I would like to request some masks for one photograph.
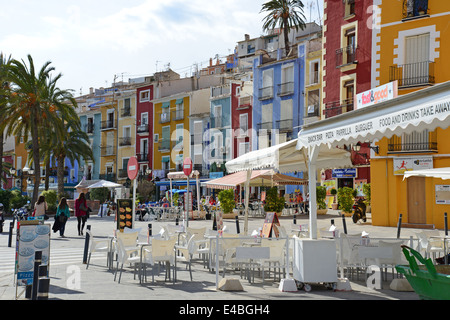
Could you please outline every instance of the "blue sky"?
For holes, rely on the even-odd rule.
[[[59,83],[62,89],[74,89],[76,94],[87,93],[90,87],[110,86],[115,75],[124,80],[151,74],[165,69],[170,64],[171,69],[183,76],[190,75],[195,63],[205,67],[215,55],[224,56],[232,52],[238,41],[244,40],[244,34],[256,37],[262,34],[261,27],[264,15],[259,13],[264,0],[126,0],[80,0],[76,1],[70,0],[16,0],[12,1],[0,0],[0,51],[17,59],[25,59],[27,54],[31,54],[38,68],[46,61],[51,61],[57,72],[64,74]],[[322,16],[323,0],[305,0],[305,17],[309,19],[309,4],[313,3],[311,19],[318,22],[317,2]]]

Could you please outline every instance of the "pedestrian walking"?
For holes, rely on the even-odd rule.
[[[88,209],[86,200],[85,195],[84,193],[80,193],[79,197],[75,201],[75,215],[77,218],[77,223],[78,235],[83,235],[83,231],[87,217],[87,213]]]
[[[66,198],[62,197],[60,201],[58,206],[55,218],[59,220],[59,227],[60,237],[65,238],[64,234],[66,222],[70,217],[70,213]]]
[[[47,204],[45,200],[45,196],[44,195],[40,195],[37,202],[35,203],[33,215],[34,217],[45,216],[47,208]]]

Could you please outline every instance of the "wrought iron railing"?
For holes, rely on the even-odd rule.
[[[346,99],[341,103],[338,101],[327,103],[325,104],[325,108],[323,112],[325,116],[325,118],[329,118],[343,113],[346,112],[354,110],[353,99]]]
[[[343,48],[340,48],[336,50],[336,67],[338,68],[346,65],[353,64],[357,62],[357,49],[354,45],[350,45]]]
[[[278,96],[282,96],[292,94],[294,93],[294,82],[285,82],[287,83],[283,83],[276,85],[278,86],[278,90],[277,94]]]
[[[259,92],[258,97],[259,100],[263,100],[273,98],[274,92],[274,87],[272,86],[267,87],[259,88]]]
[[[397,80],[399,87],[418,86],[423,85],[430,85],[435,83],[434,68],[435,63],[431,61],[425,61],[423,62],[413,63],[401,65],[393,66],[390,67],[390,82]]]

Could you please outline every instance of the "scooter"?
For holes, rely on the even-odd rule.
[[[4,232],[3,231],[3,227],[5,219],[4,218],[5,213],[4,206],[1,202],[0,204],[0,233]]]
[[[365,221],[366,223],[366,206],[363,199],[359,198],[355,203],[352,208],[353,212],[352,219],[354,223],[356,223],[360,220],[362,219],[364,223]]]

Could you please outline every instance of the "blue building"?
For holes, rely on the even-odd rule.
[[[252,149],[255,150],[264,148],[291,140],[296,138],[303,122],[303,116],[305,113],[304,97],[305,79],[305,43],[294,46],[289,57],[283,57],[284,50],[278,49],[276,58],[272,58],[266,54],[255,58],[253,66],[253,81],[254,91],[252,120],[253,118],[253,128],[257,131],[253,136],[252,145]],[[296,189],[292,186],[286,186],[286,193],[291,193]],[[298,177],[302,177],[302,173],[292,174]]]

